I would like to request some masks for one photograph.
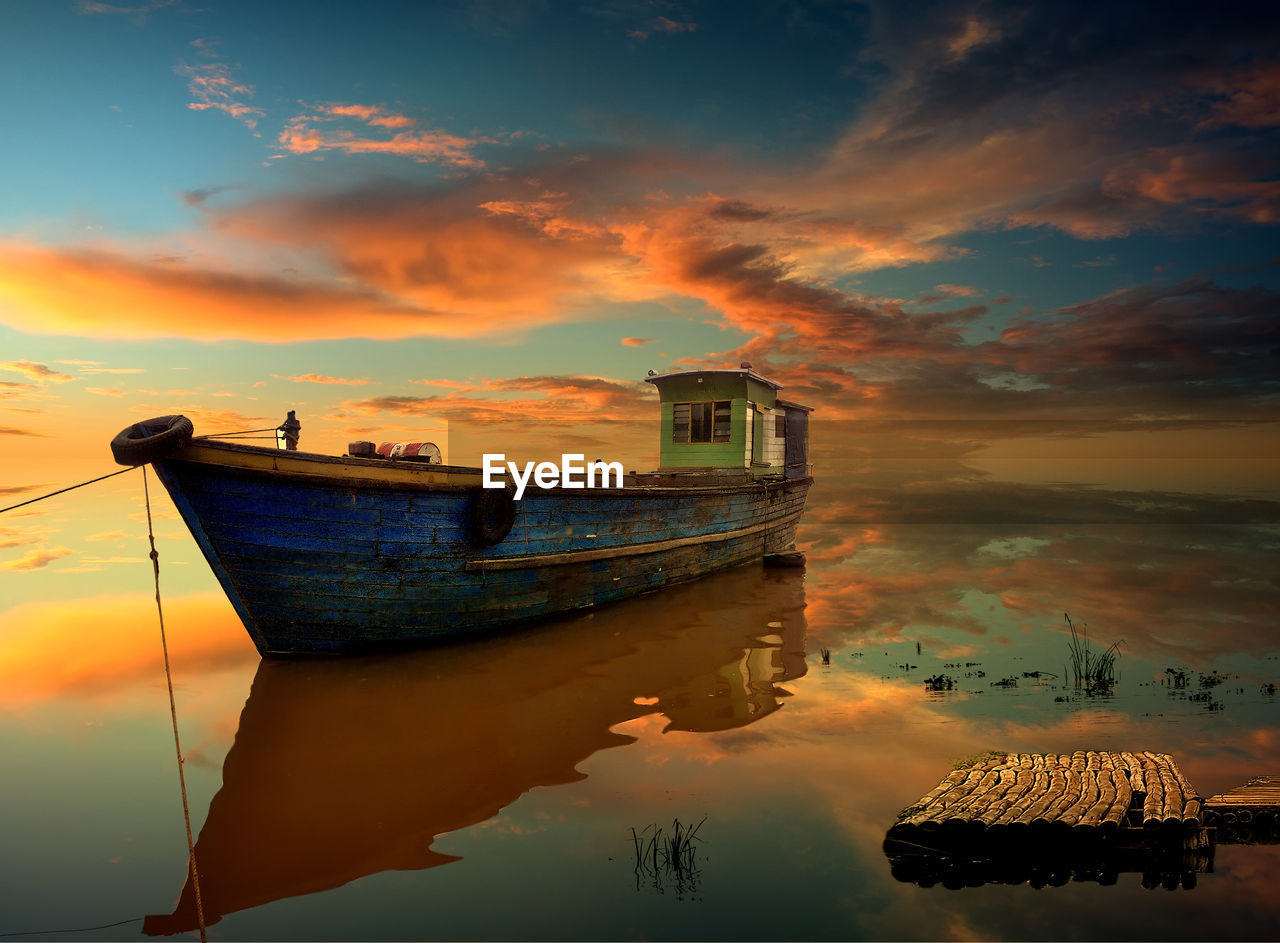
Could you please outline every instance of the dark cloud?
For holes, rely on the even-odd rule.
[[[1149,398],[1150,404],[1182,409],[1199,405],[1280,406],[1280,338],[1276,318],[1280,294],[1268,288],[1234,289],[1202,278],[1172,286],[1148,285],[1073,306],[1046,320],[1018,322],[1004,332],[998,345],[1014,368],[1052,385],[1055,395],[1095,393],[1132,400]]]
[[[826,189],[843,186],[835,205],[892,214],[927,231],[1047,224],[1086,238],[1115,238],[1148,226],[1199,226],[1205,215],[1275,220],[1280,122],[1271,117],[1280,98],[1280,17],[1274,9],[1231,3],[1170,8],[1154,4],[1037,4],[944,2],[873,5],[871,40],[861,55],[885,70],[872,96],[815,180]]]
[[[183,191],[181,195],[184,203],[188,206],[195,208],[202,208],[209,199],[232,188],[224,186],[213,186],[211,187],[194,189]]]
[[[773,214],[769,210],[757,207],[740,200],[724,200],[716,203],[708,210],[708,214],[711,218],[738,222],[766,220]]]
[[[759,335],[745,345],[704,362],[747,360],[784,383],[802,400],[822,403],[842,417],[863,413],[904,417],[1053,416],[1084,418],[1163,417],[1201,418],[1272,417],[1280,410],[1280,342],[1275,319],[1280,293],[1264,287],[1238,289],[1199,277],[1176,285],[1150,284],[1106,295],[1041,318],[1016,321],[996,341],[972,343],[962,330],[988,311],[983,305],[909,315],[891,304],[859,305],[837,291],[794,285],[778,267],[768,268],[753,260],[741,267],[717,266],[697,270],[719,281],[730,319]]]

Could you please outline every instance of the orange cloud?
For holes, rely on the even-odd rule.
[[[1242,215],[1256,223],[1273,223],[1280,219],[1280,182],[1273,177],[1280,168],[1280,162],[1272,161],[1241,160],[1230,155],[1201,153],[1161,155],[1162,170],[1139,170],[1126,182],[1138,194],[1164,204],[1183,205],[1233,215]]]
[[[144,262],[97,250],[55,250],[11,245],[0,246],[0,297],[9,303],[0,306],[0,322],[22,331],[124,339],[150,337],[180,336],[203,340],[247,339],[274,342],[352,337],[403,337],[417,335],[466,336],[510,326],[520,312],[497,324],[479,322],[386,296],[374,290],[264,276],[255,276],[203,269],[181,264]],[[183,318],[174,318],[173,311],[183,311]]]
[[[343,403],[334,418],[347,419],[387,414],[449,421],[449,461],[477,464],[483,452],[505,452],[509,458],[533,458],[547,453],[547,429],[556,428],[556,447],[621,461],[630,469],[648,469],[656,464],[654,415],[657,401],[649,384],[596,377],[550,377],[546,376],[477,381],[453,385],[449,393],[427,396],[384,396]]]
[[[379,153],[406,156],[423,163],[438,163],[459,168],[480,169],[485,163],[474,155],[473,150],[479,143],[488,143],[488,139],[470,139],[441,130],[419,131],[406,130],[416,125],[416,120],[404,115],[388,112],[379,106],[356,104],[329,104],[319,106],[310,114],[299,115],[289,120],[279,136],[278,143],[287,152],[293,154],[314,154],[328,150],[340,151],[351,154],[368,154]],[[349,129],[322,130],[317,124],[353,119],[371,128],[391,130],[404,129],[388,138],[361,136]]]
[[[195,404],[180,405],[174,401],[155,404],[143,404],[130,407],[130,413],[149,417],[170,414],[179,414],[187,416],[196,427],[196,435],[214,431],[221,432],[237,432],[265,428],[267,424],[280,420],[264,416],[249,416],[232,409],[214,409]]]
[[[58,382],[67,382],[74,378],[60,372],[53,370],[44,364],[24,360],[22,361],[10,361],[0,362],[0,370],[24,374],[38,380]]]
[[[14,560],[0,561],[0,570],[23,572],[41,568],[58,559],[71,555],[73,551],[65,547],[54,547],[33,550]]]
[[[188,103],[187,108],[198,111],[216,110],[242,121],[251,129],[256,128],[257,119],[265,116],[265,112],[249,105],[243,100],[253,95],[252,87],[233,78],[230,68],[225,62],[213,61],[194,65],[181,64],[174,70],[189,79],[188,90],[195,100]]]
[[[634,262],[619,254],[616,238],[588,221],[580,221],[563,206],[558,213],[530,207],[530,201],[492,202],[492,192],[511,188],[501,181],[487,178],[465,181],[446,189],[383,185],[327,196],[302,195],[262,201],[219,213],[214,222],[226,234],[263,243],[313,250],[336,264],[343,276],[402,303],[452,313],[455,334],[471,335],[571,319],[580,315],[575,307],[593,298],[611,298],[633,286]]]
[[[404,115],[388,112],[380,106],[353,104],[320,105],[316,110],[320,116],[335,118],[352,117],[376,127],[397,128],[410,127],[416,124],[416,120]]]
[[[369,381],[366,379],[353,379],[324,376],[313,373],[303,375],[286,377],[291,381],[297,383],[310,383],[340,385],[366,385]]]
[[[453,384],[454,392],[430,396],[384,396],[346,403],[342,407],[357,414],[370,415],[382,412],[439,416],[450,420],[520,422],[533,419],[572,423],[584,421],[610,421],[651,419],[654,407],[653,392],[649,384],[598,377],[535,376],[475,381],[469,385]],[[492,394],[501,394],[503,398],[495,399]]]
[[[625,337],[620,340],[622,345],[630,347],[640,347],[655,342],[655,339],[650,338],[632,337]]]

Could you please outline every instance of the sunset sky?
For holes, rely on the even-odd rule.
[[[222,0],[9,0],[0,14],[0,103],[6,127],[0,170],[0,445],[71,422],[97,436],[120,419],[184,411],[203,432],[276,423],[290,407],[337,439],[436,417],[461,418],[493,399],[521,402],[541,415],[649,418],[646,370],[749,360],[829,418],[1273,418],[1277,411],[1275,325],[1280,243],[1280,29],[1260,4],[1161,4],[516,2],[263,4]]]
[[[638,640],[660,632],[790,633],[810,660],[786,708],[736,739],[663,733],[648,675],[573,667],[588,683],[543,701],[570,717],[611,677],[637,744],[560,764],[577,791],[533,789],[511,813],[517,825],[563,803],[603,816],[646,789],[665,818],[676,781],[712,798],[721,835],[753,844],[715,856],[759,884],[760,838],[845,832],[884,881],[884,826],[962,750],[1071,748],[1116,738],[1185,755],[1192,779],[1216,789],[1277,766],[1276,684],[1280,484],[1280,5],[1257,2],[794,0],[0,0],[0,509],[114,471],[109,440],[137,420],[182,412],[201,434],[273,427],[296,409],[305,450],[340,454],[349,441],[438,439],[453,462],[496,440],[522,460],[579,452],[632,463],[657,461],[657,397],[647,372],[749,362],[813,412],[815,481],[796,542],[809,563],[792,588],[744,569],[598,613],[606,646],[633,619]],[[102,924],[176,895],[185,866],[147,533],[155,533],[198,829],[217,790],[259,659],[213,574],[152,472],[133,472],[0,515],[0,727],[12,823],[8,930]],[[1123,640],[1125,681],[1143,697],[1091,714],[1041,688],[995,688],[1001,674],[1061,667],[1066,609],[1104,643]],[[833,843],[824,911],[977,939],[985,927],[1066,925],[992,895],[990,922],[956,930],[918,901],[850,873],[846,848]],[[514,869],[471,871],[481,908],[495,886],[523,887],[531,905],[506,907],[503,919],[605,897],[545,891],[545,860],[510,855],[483,821],[436,849]],[[335,933],[374,913],[444,900],[472,927],[477,909],[434,876],[395,871],[396,885],[352,882],[367,908],[322,898],[346,922],[290,924],[286,934]],[[515,645],[594,651],[553,629],[446,663],[501,685],[538,677]],[[1168,665],[1231,671],[1241,695],[1222,716],[1155,689]],[[921,701],[920,675],[959,667],[941,659],[990,660],[981,688]],[[1204,907],[1212,919],[1274,921],[1275,896],[1263,892]],[[807,846],[783,872],[782,898],[799,900],[816,866]],[[560,736],[558,714],[528,712],[524,698],[495,699]],[[225,938],[271,938],[271,923],[228,923]],[[812,819],[809,832],[776,827],[778,808]],[[864,937],[904,937],[898,925],[870,922]],[[652,665],[683,671],[686,662],[655,647]],[[1081,913],[1075,896],[1055,898],[1065,921]],[[740,662],[708,660],[716,684]]]

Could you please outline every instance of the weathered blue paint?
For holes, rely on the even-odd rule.
[[[155,468],[259,650],[265,654],[343,650],[473,634],[520,621],[610,602],[793,548],[795,530],[812,479],[674,484],[670,480],[641,478],[620,490],[531,489],[518,504],[514,524],[506,539],[487,547],[472,536],[469,513],[481,489],[454,484],[352,483],[326,476],[322,467],[311,477],[221,463],[207,457],[273,451],[205,444],[203,460],[184,460],[182,454],[155,462]],[[456,469],[458,480],[475,481],[475,469]]]

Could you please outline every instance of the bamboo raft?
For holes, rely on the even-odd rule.
[[[1215,830],[1203,827],[1205,802],[1167,753],[1078,751],[1070,754],[1001,754],[948,775],[934,789],[901,812],[885,838],[884,849],[895,879],[928,887],[937,884],[954,888],[992,883],[1029,884],[1036,888],[1083,881],[1113,884],[1121,873],[1137,872],[1145,888],[1195,888],[1198,874],[1213,870]]]
[[[981,832],[991,837],[1028,830],[1110,835],[1127,829],[1178,835],[1200,831],[1205,802],[1167,754],[1148,752],[1123,753],[1078,751],[1071,754],[1001,754],[967,768],[953,771],[920,800],[903,810],[888,835],[897,838],[940,830]]]
[[[1204,803],[1203,820],[1205,825],[1216,827],[1219,842],[1227,843],[1275,843],[1280,841],[1280,776],[1265,776],[1255,778],[1222,794],[1207,798]]]

